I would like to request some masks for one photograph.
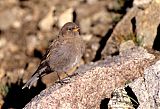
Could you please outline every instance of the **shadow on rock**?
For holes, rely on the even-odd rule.
[[[157,29],[157,33],[156,37],[154,41],[154,43],[152,48],[155,50],[160,51],[160,42],[159,44],[160,38],[160,23]]]
[[[101,109],[108,109],[108,104],[110,99],[109,98],[105,98],[101,101],[100,108]]]
[[[35,96],[39,94],[42,90],[46,88],[46,85],[40,80],[38,81],[37,86],[38,87],[31,87],[31,89],[26,89],[28,88],[22,89],[22,88],[24,84],[23,85],[22,80],[19,80],[21,81],[14,84],[9,85],[9,90],[5,98],[4,99],[4,103],[2,107],[2,109],[6,109],[10,108],[21,109]]]

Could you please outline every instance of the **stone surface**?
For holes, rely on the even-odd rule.
[[[93,39],[93,35],[91,34],[87,34],[85,35],[81,35],[83,40],[86,41],[90,41],[91,39],[92,37]]]
[[[131,87],[138,99],[139,104],[140,104],[138,108],[139,109],[160,109],[160,60],[158,61],[154,64],[146,69],[145,69],[144,73],[144,77],[141,77],[136,80],[128,85]]]
[[[157,32],[157,28],[160,23],[160,3],[157,3],[159,2],[155,0],[151,1],[153,2],[149,1],[146,3],[138,3],[141,4],[147,5],[145,7],[141,6],[143,7],[136,6],[136,5],[131,8],[123,18],[116,26],[113,31],[113,32],[109,38],[106,43],[106,45],[102,52],[102,57],[104,57],[107,55],[113,54],[119,51],[120,45],[123,42],[128,40],[132,40],[138,44],[136,45],[139,45],[145,47],[152,48]]]
[[[142,48],[133,48],[135,49],[128,50],[122,53],[118,56],[101,61],[87,66],[87,65],[81,67],[75,72],[77,75],[71,78],[66,78],[66,79],[69,83],[62,86],[59,84],[57,84],[43,91],[37,96],[31,100],[31,102],[27,104],[24,108],[25,109],[49,108],[52,109],[59,108],[63,109],[70,108],[81,108],[79,109],[90,108],[99,109],[100,107],[100,103],[103,98],[109,98],[111,93],[115,88],[120,87],[124,85],[126,81],[131,80],[133,80],[141,76],[143,76],[143,70],[148,66],[149,66],[151,61],[153,61],[154,57],[152,54],[147,53],[147,51]]]
[[[0,29],[5,30],[11,28],[9,27],[13,27],[17,28],[21,27],[22,24],[21,24],[20,20],[24,13],[24,11],[18,7],[11,7],[5,10],[0,10]]]
[[[72,22],[73,20],[73,13],[74,9],[72,8],[70,8],[66,10],[59,16],[58,21],[58,25],[60,29],[64,24],[68,22]]]
[[[135,109],[133,106],[129,96],[128,97],[127,93],[123,87],[119,88],[118,88],[112,92],[112,96],[110,100],[109,99],[108,108],[111,109],[118,109],[116,108],[123,109]]]
[[[123,42],[120,46],[119,51],[121,52],[135,47],[135,42],[134,44],[133,40],[129,40],[125,42]]]
[[[135,6],[147,5],[148,4],[152,2],[154,0],[134,0],[133,3]]]
[[[46,16],[39,22],[39,26],[41,30],[47,31],[51,31],[54,23],[57,21],[57,17],[55,16],[54,15],[55,7],[51,7],[51,8]]]
[[[79,23],[81,30],[79,30],[83,33],[89,33],[91,30],[90,25],[91,27],[91,19],[89,18],[84,19],[80,20],[80,23]]]
[[[31,56],[34,54],[34,51],[38,45],[38,38],[34,35],[30,35],[26,37],[26,47],[27,45],[26,50],[27,48],[26,53]]]
[[[106,9],[103,9],[93,15],[91,18],[92,26],[91,25],[91,30],[94,35],[97,35],[104,36],[106,32],[109,28],[108,24],[112,23],[113,21],[112,17],[111,19],[111,14],[109,14],[109,13],[104,10]]]
[[[137,35],[137,39],[139,43],[139,45],[144,46],[150,48],[152,48],[154,41],[155,37],[156,37],[158,25],[160,24],[160,4],[155,2],[153,2],[146,8],[144,9],[146,10],[141,10],[137,13],[136,20],[136,27]]]
[[[121,43],[130,39],[134,39],[132,28],[132,25],[131,20],[135,17],[139,10],[137,7],[133,7],[133,8],[128,11],[128,12],[123,18],[116,26],[113,31],[113,32],[107,41],[106,45],[102,52],[103,57],[107,57],[105,56],[108,55],[113,54],[119,50],[119,47]]]

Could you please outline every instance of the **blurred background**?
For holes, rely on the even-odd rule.
[[[22,87],[31,76],[37,68],[40,61],[48,46],[57,36],[60,28],[67,22],[75,22],[80,26],[83,39],[86,43],[86,51],[83,57],[82,64],[85,64],[96,61],[101,60],[108,56],[112,55],[118,55],[118,51],[112,46],[116,46],[116,45],[127,40],[131,40],[136,43],[135,37],[135,33],[125,36],[119,36],[118,39],[115,39],[114,43],[109,43],[106,47],[106,44],[118,22],[121,20],[128,10],[130,10],[133,6],[133,0],[0,0],[0,108],[7,109],[20,109],[26,105],[29,101],[41,91],[47,87],[51,85],[57,80],[57,76],[55,74],[51,74],[45,77],[38,81],[37,85],[33,86],[30,90],[26,89],[22,90]],[[133,18],[131,23],[133,24],[133,32],[135,32],[134,26],[136,20]],[[121,28],[121,26],[118,27]]]

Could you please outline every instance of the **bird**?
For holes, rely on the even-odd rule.
[[[66,72],[74,67],[79,64],[84,53],[85,49],[85,44],[80,34],[80,27],[75,23],[71,22],[67,22],[61,29],[59,32],[58,36],[50,45],[46,51],[46,52],[42,58],[40,63],[36,71],[35,72],[22,88],[23,89],[28,87],[30,89],[33,84],[34,83],[40,78],[50,73],[57,73],[59,80],[60,81],[59,73],[61,73],[63,72],[67,74]]]

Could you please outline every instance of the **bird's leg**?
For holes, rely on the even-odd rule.
[[[60,76],[59,75],[57,71],[57,73],[58,79],[61,80]]]
[[[58,73],[57,71],[57,75],[59,80],[54,83],[61,83],[59,84],[63,85],[62,81]]]
[[[68,76],[66,77],[70,77],[71,79],[72,75],[67,74],[69,73],[63,72]]]
[[[57,74],[59,81],[55,82],[58,83],[60,83],[62,85],[65,83],[67,83],[62,80],[61,79],[57,71]]]

